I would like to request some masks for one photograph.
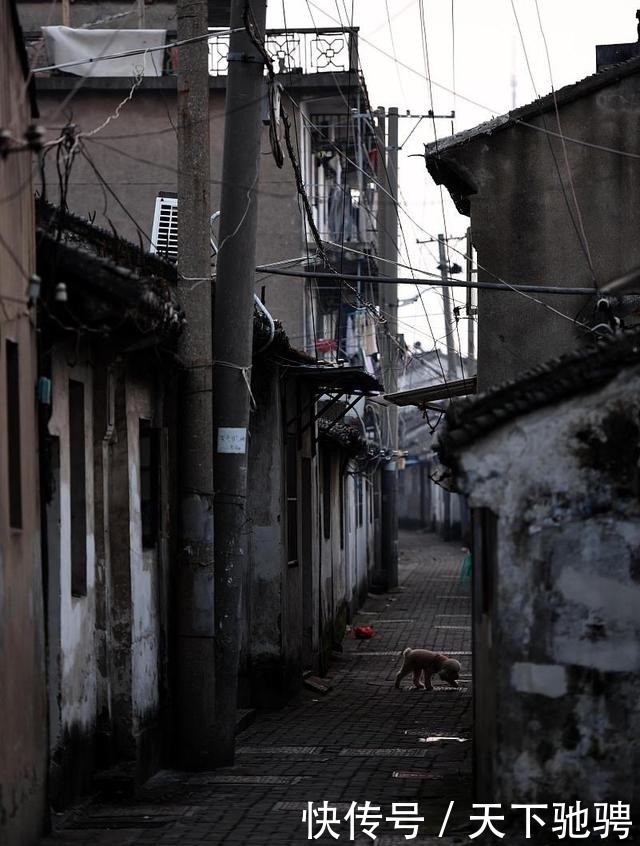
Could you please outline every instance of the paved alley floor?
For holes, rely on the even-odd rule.
[[[366,641],[345,638],[342,653],[336,653],[330,673],[331,691],[324,695],[305,689],[284,710],[260,713],[255,722],[238,737],[236,766],[207,773],[190,774],[163,770],[147,783],[134,802],[118,805],[94,802],[64,819],[64,824],[44,841],[45,846],[103,846],[137,844],[237,844],[285,846],[308,843],[320,832],[322,812],[313,819],[310,840],[308,824],[301,820],[310,802],[314,810],[327,803],[328,815],[341,821],[330,826],[338,839],[325,830],[315,842],[351,842],[350,821],[344,818],[352,804],[379,806],[379,826],[373,830],[378,846],[470,842],[462,833],[468,830],[471,776],[471,642],[469,590],[458,581],[463,554],[460,543],[444,543],[432,534],[403,532],[401,536],[400,589],[384,595],[371,595],[353,623],[373,625],[374,637]],[[411,690],[411,677],[404,678],[402,691],[394,690],[394,678],[400,664],[400,653],[406,646],[431,648],[457,658],[463,664],[460,688],[447,687],[434,676],[434,691]],[[399,828],[385,818],[393,815],[393,803],[418,803],[418,815],[424,817],[415,839],[404,838],[412,830]],[[355,819],[353,838],[360,843],[375,842],[363,831],[371,825]],[[437,838],[451,801],[455,802],[442,840]]]

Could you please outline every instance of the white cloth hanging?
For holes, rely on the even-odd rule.
[[[345,345],[345,353],[350,358],[356,355],[358,351],[358,346],[355,328],[355,324],[353,315],[349,314],[346,322]]]
[[[365,326],[363,336],[362,345],[365,356],[372,356],[378,354],[378,349],[375,323],[368,314],[365,319]]]
[[[94,30],[73,28],[64,26],[44,26],[42,29],[48,54],[52,64],[63,64],[67,62],[81,61],[94,57],[128,52],[136,50],[143,51],[135,55],[80,64],[64,69],[68,73],[84,77],[122,77],[133,78],[139,75],[157,77],[162,75],[164,52],[160,50],[145,54],[144,49],[164,47],[166,40],[166,29],[98,29]]]

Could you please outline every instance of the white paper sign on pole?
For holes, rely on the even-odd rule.
[[[247,432],[246,428],[218,427],[217,446],[217,452],[231,454],[244,454],[246,450],[246,438]]]

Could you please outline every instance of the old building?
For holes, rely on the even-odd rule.
[[[42,442],[43,547],[47,589],[49,801],[57,809],[91,787],[95,773],[119,763],[121,779],[134,783],[148,776],[171,749],[169,644],[172,546],[174,541],[175,417],[177,366],[170,348],[184,324],[175,296],[175,267],[65,210],[38,202],[38,270],[43,280],[40,301],[40,381],[50,386],[42,402]]]
[[[404,467],[399,476],[398,516],[402,525],[418,527],[439,533],[444,539],[461,538],[467,534],[468,524],[465,502],[459,495],[444,488],[433,480],[437,463],[433,454],[434,436],[451,400],[446,396],[439,400],[433,399],[429,402],[410,394],[423,388],[433,388],[443,383],[444,373],[443,366],[444,354],[438,350],[424,351],[420,349],[409,358],[399,381],[400,394],[409,393],[412,402],[400,405],[400,449],[405,452]],[[448,373],[455,382],[474,375],[475,363],[460,355],[455,364],[455,370]]]
[[[476,781],[477,801],[504,802],[624,802],[638,808],[637,746],[628,740],[638,733],[640,583],[638,568],[638,503],[640,343],[637,329],[550,361],[511,382],[450,408],[439,454],[457,488],[468,497],[473,516],[473,566]]]
[[[284,163],[271,154],[269,131],[265,125],[259,189],[258,261],[270,270],[256,274],[256,292],[270,316],[281,324],[293,347],[307,355],[307,371],[296,379],[298,385],[308,384],[306,398],[289,407],[289,418],[283,422],[281,411],[259,404],[251,417],[256,430],[251,449],[256,492],[265,480],[274,496],[254,499],[254,528],[259,550],[270,548],[281,566],[287,566],[287,548],[298,531],[315,596],[306,601],[305,627],[314,633],[302,666],[316,671],[327,662],[317,656],[320,642],[326,656],[354,604],[354,598],[381,563],[374,560],[380,513],[380,456],[374,472],[354,472],[346,458],[336,462],[337,471],[325,469],[322,444],[310,452],[305,440],[318,441],[319,408],[328,402],[365,435],[365,420],[377,419],[381,412],[367,403],[366,394],[381,389],[376,283],[352,285],[343,282],[339,273],[376,272],[376,185],[379,163],[376,122],[358,66],[356,29],[268,31],[266,46],[274,61],[283,105],[290,119],[292,156],[288,156],[284,125],[277,142],[284,153]],[[64,185],[64,199],[76,213],[95,215],[95,221],[174,261],[177,257],[177,198],[176,77],[172,50],[163,61],[136,78],[135,56],[130,67],[110,67],[81,78],[64,71],[38,75],[38,94],[45,123],[63,128],[62,112],[74,125],[66,130],[78,140]],[[228,34],[212,35],[210,47],[210,86],[212,254],[217,250],[217,214],[220,191]],[[297,166],[309,197],[313,221],[336,273],[335,281],[284,277],[269,269],[274,262],[311,271],[318,266],[318,248],[308,221],[301,217],[296,172]],[[92,29],[46,30],[50,58],[42,49],[42,11],[26,2],[21,7],[32,53],[40,66],[56,54],[50,44],[71,31],[75,45],[94,36]],[[172,39],[173,3],[148,7],[146,25]],[[79,27],[119,10],[82,3],[73,6],[73,22]],[[61,184],[53,157],[45,161],[45,195],[54,200],[60,197]],[[324,495],[336,513],[331,521],[310,525],[305,509],[315,509]],[[286,427],[300,418],[301,410],[310,420],[303,437],[292,438]],[[317,378],[318,364],[334,369],[338,359],[352,374]],[[311,506],[289,492],[297,484],[306,497],[310,485],[315,488]],[[268,608],[273,620],[280,618],[280,599]],[[269,453],[256,446],[263,436],[271,439]],[[315,595],[319,584],[330,599],[322,604]],[[148,30],[127,30],[128,37],[147,37]],[[262,465],[268,456],[275,462],[266,476]],[[380,441],[380,431],[369,426],[370,438]],[[283,644],[300,640],[277,633]],[[255,555],[256,572],[267,563]],[[284,645],[278,654],[290,666]],[[251,385],[256,396],[262,386]]]
[[[324,674],[333,648],[341,641],[346,626],[375,576],[375,541],[374,484],[370,478],[380,461],[380,447],[376,437],[369,438],[359,418],[345,418],[345,396],[355,394],[362,406],[367,395],[382,392],[378,380],[354,367],[337,368],[319,364],[311,357],[294,349],[279,324],[271,337],[264,320],[258,323],[254,334],[255,358],[252,385],[254,404],[251,417],[249,459],[250,566],[245,601],[244,644],[240,686],[240,705],[277,707],[300,686],[304,671]]]
[[[177,167],[175,54],[168,50],[160,63],[105,65],[83,76],[60,72],[37,74],[42,119],[57,143],[44,153],[38,210],[38,266],[42,281],[39,376],[50,393],[42,407],[43,507],[48,653],[49,802],[57,810],[97,784],[130,790],[164,762],[179,763],[177,632],[190,630],[179,601],[178,515],[181,363],[174,342],[184,323],[176,297]],[[269,153],[260,164],[258,257],[267,270],[257,273],[249,444],[249,564],[244,593],[238,702],[241,708],[281,706],[309,673],[321,674],[371,583],[382,578],[380,554],[380,469],[392,454],[381,447],[381,356],[377,285],[344,283],[340,273],[376,272],[376,182],[378,167],[376,127],[357,63],[357,30],[270,32],[266,44],[276,63],[283,105],[291,122],[293,138],[280,126],[280,149],[291,148],[284,163]],[[36,27],[47,23],[39,6],[20,5],[33,63],[40,65],[60,58],[104,51],[115,37],[157,45],[176,36],[170,30],[173,3],[148,8],[152,30],[111,30],[101,47],[93,29],[46,29],[46,45]],[[210,77],[212,274],[218,247],[216,217],[221,171],[227,39],[212,35]],[[270,270],[273,262],[313,271],[319,249],[298,209],[298,169],[311,202],[313,221],[336,273],[335,281],[287,278]],[[78,24],[120,12],[116,9],[80,3],[71,10]],[[213,611],[200,596],[195,612],[213,626]]]
[[[37,366],[35,301],[38,293],[38,280],[32,278],[36,268],[34,211],[31,172],[33,161],[29,130],[37,114],[28,77],[28,67],[14,2],[0,2],[0,124],[3,134],[0,162],[0,348],[0,750],[0,842],[32,845],[42,830],[46,800],[46,741],[45,638],[40,533],[40,504],[38,494],[38,423],[36,397]]]
[[[638,164],[635,156],[635,105],[640,59],[636,57],[610,67],[504,115],[426,147],[426,165],[434,181],[447,187],[460,213],[471,216],[471,227],[478,260],[478,279],[481,283],[546,285],[594,289],[640,265],[640,247],[634,237],[640,213],[634,195]],[[589,338],[594,299],[585,296],[479,290],[478,380],[480,390],[496,385],[553,356],[570,351]]]
[[[476,392],[475,361],[458,355],[452,368],[445,371],[447,354],[437,349],[426,351],[419,347],[406,355],[404,365],[398,381],[399,392],[386,395],[386,399],[399,407],[399,446],[402,453],[402,468],[399,473],[398,518],[402,526],[437,532],[446,540],[462,538],[467,539],[469,532],[468,512],[464,498],[437,483],[437,460],[433,450],[439,428],[449,404],[458,397]]]
[[[94,214],[98,225],[114,225],[121,236],[175,259],[177,252],[177,122],[175,50],[148,55],[144,69],[135,55],[125,64],[100,63],[90,72],[84,67],[37,75],[37,93],[43,124],[60,128],[68,121],[82,137],[65,190],[69,207],[81,215]],[[376,121],[358,65],[357,29],[332,28],[324,30],[269,30],[265,46],[272,57],[284,107],[291,123],[291,143],[312,208],[315,225],[337,270],[376,272],[376,169],[380,167],[375,134]],[[316,283],[269,274],[256,278],[256,290],[297,347],[315,355],[317,341],[331,341],[345,352],[347,312],[353,297],[342,283]],[[306,260],[306,266],[313,269],[317,248],[310,227],[301,216],[294,168],[287,154],[283,125],[278,138],[285,162],[278,161],[270,154],[262,156],[259,186],[257,256],[259,266],[290,259]],[[210,54],[211,215],[219,211],[224,123],[228,34],[212,35]],[[50,47],[54,41],[44,9],[37,4],[20,3],[21,15],[33,63],[42,66],[58,54]],[[94,30],[79,28],[92,20],[131,9],[124,4],[75,3],[73,9],[73,48],[80,60],[95,43]],[[168,42],[175,38],[175,3],[160,3],[147,7],[147,23]],[[46,165],[46,193],[55,202],[61,190],[54,160],[49,156]],[[136,21],[127,22],[122,29],[102,30],[107,44],[124,32],[136,37]],[[271,151],[268,127],[264,127],[263,151]],[[323,357],[334,351],[321,344],[318,351]],[[214,241],[217,232],[214,216],[212,227]]]

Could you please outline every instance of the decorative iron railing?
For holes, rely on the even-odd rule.
[[[298,73],[309,74],[325,72],[357,71],[358,63],[357,28],[324,28],[320,29],[267,30],[265,41],[266,50],[273,59],[275,73]],[[212,34],[209,44],[209,73],[213,76],[222,76],[227,74],[227,56],[229,48],[229,33]]]

